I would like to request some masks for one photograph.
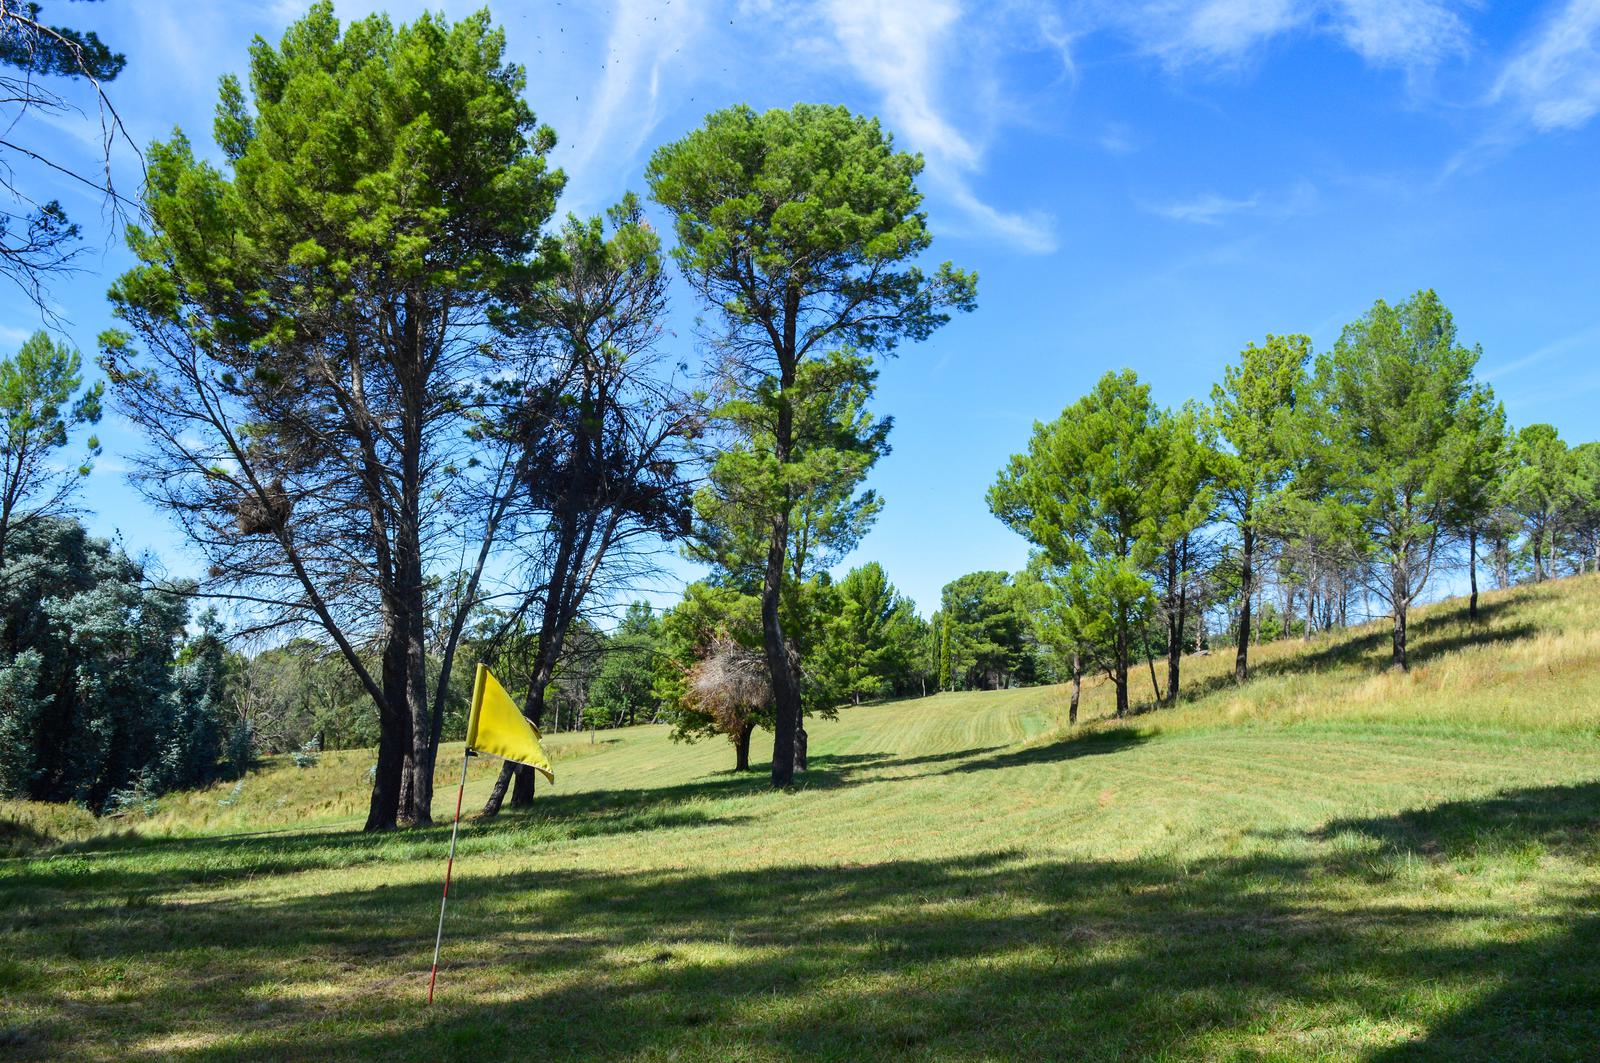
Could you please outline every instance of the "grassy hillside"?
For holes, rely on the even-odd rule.
[[[18,846],[75,839],[46,853],[0,861],[0,1042],[7,1057],[164,1058],[976,1058],[1593,1058],[1600,1019],[1600,578],[1489,596],[1481,624],[1469,628],[1458,603],[1426,610],[1414,632],[1417,668],[1389,674],[1384,628],[1262,648],[1258,680],[1235,689],[1225,654],[1187,661],[1188,702],[1122,723],[1104,719],[1110,691],[1087,691],[1088,725],[1063,733],[1061,689],[951,695],[849,710],[812,726],[813,767],[799,793],[769,794],[757,775],[732,777],[727,744],[673,745],[659,726],[554,740],[559,785],[541,792],[534,813],[463,825],[438,1005],[423,1007],[447,827],[377,838],[359,834],[369,754],[326,755],[313,769],[278,762],[240,784],[164,799],[151,816],[110,826],[58,811],[3,805]],[[459,746],[442,756],[437,816],[453,801]],[[481,804],[492,767],[477,765],[467,801]]]

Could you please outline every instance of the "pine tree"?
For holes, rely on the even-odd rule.
[[[686,279],[720,321],[721,381],[743,448],[715,474],[726,498],[737,497],[748,522],[760,528],[763,643],[774,686],[775,724],[772,784],[790,785],[803,732],[801,680],[779,613],[794,556],[793,511],[837,453],[861,452],[861,438],[807,439],[799,431],[800,412],[831,379],[827,359],[853,359],[893,350],[901,339],[922,340],[947,321],[951,310],[973,309],[976,278],[945,264],[930,275],[911,263],[932,244],[916,183],[923,160],[897,150],[876,121],[852,115],[846,108],[804,104],[760,114],[743,106],[716,112],[691,134],[656,151],[646,171],[653,196],[673,216],[678,242],[674,253]]]

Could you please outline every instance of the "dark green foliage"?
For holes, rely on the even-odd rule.
[[[892,419],[876,416],[868,407],[878,379],[870,357],[854,352],[832,352],[801,365],[788,390],[759,386],[753,393],[728,395],[713,411],[713,421],[724,431],[707,453],[710,467],[706,482],[695,495],[695,533],[685,550],[693,558],[715,566],[727,582],[757,590],[764,579],[771,513],[787,505],[790,541],[785,562],[787,579],[801,583],[828,569],[855,546],[872,525],[883,504],[878,494],[860,487],[877,460],[888,453]],[[793,440],[787,463],[775,459],[780,401],[790,408]]]
[[[925,623],[916,615],[913,603],[898,592],[878,562],[869,562],[851,570],[833,586],[831,614],[823,618],[821,642],[812,671],[834,700],[856,701],[892,693],[909,693],[917,672],[919,643],[925,636]]]
[[[762,646],[759,598],[735,589],[701,581],[687,586],[683,600],[663,615],[659,625],[659,653],[655,656],[652,671],[652,692],[663,718],[673,725],[673,739],[691,741],[722,733],[715,715],[701,707],[689,695],[690,674],[696,663],[707,658],[719,641],[731,641],[754,651]],[[757,722],[770,726],[770,712]]]
[[[251,46],[248,84],[224,78],[213,127],[224,168],[206,162],[181,131],[150,148],[146,199],[152,225],[130,229],[129,244],[138,261],[111,289],[115,313],[135,334],[107,334],[102,362],[121,406],[152,440],[137,477],[151,499],[177,516],[217,583],[250,596],[279,628],[322,629],[366,691],[382,724],[369,827],[429,821],[435,748],[443,730],[447,693],[428,675],[431,565],[439,557],[485,556],[504,511],[503,473],[518,452],[484,438],[479,384],[520,370],[486,330],[537,281],[542,231],[565,179],[546,164],[554,139],[523,100],[524,72],[504,59],[505,39],[484,11],[455,22],[429,14],[400,27],[378,14],[341,27],[330,3],[318,3],[274,44],[258,38]],[[437,652],[447,676],[463,618],[478,593],[474,586],[456,597]]]
[[[1600,442],[1591,442],[1578,445],[1572,449],[1573,473],[1573,488],[1570,507],[1565,517],[1565,531],[1568,544],[1575,556],[1578,569],[1600,572]]]
[[[1501,486],[1500,497],[1508,508],[1521,520],[1531,561],[1531,576],[1536,583],[1552,575],[1557,533],[1562,516],[1573,509],[1583,487],[1574,455],[1550,424],[1530,424],[1516,433],[1509,446],[1509,467]]]
[[[1248,676],[1248,657],[1261,547],[1271,528],[1268,519],[1293,481],[1296,452],[1303,450],[1304,410],[1311,387],[1307,369],[1312,347],[1307,335],[1268,335],[1263,344],[1250,343],[1211,391],[1210,424],[1219,441],[1216,464],[1220,516],[1229,524],[1238,543],[1230,566],[1238,600],[1235,680],[1243,683]]]
[[[56,76],[68,78],[90,78],[102,82],[114,80],[125,66],[125,56],[112,51],[93,31],[80,31],[65,27],[45,24],[40,3],[29,2],[15,5],[0,22],[0,63],[34,76]]]
[[[995,689],[1033,681],[1037,665],[1029,645],[1025,595],[1006,572],[986,571],[967,574],[944,586],[941,596],[941,608],[935,619],[942,641],[941,681],[949,689]]]
[[[1136,636],[1156,613],[1155,592],[1149,574],[1165,547],[1164,531],[1186,522],[1186,501],[1168,499],[1170,429],[1149,396],[1149,389],[1128,370],[1103,375],[1093,391],[1048,424],[1036,424],[1027,453],[1014,456],[988,493],[989,505],[998,517],[1046,553],[1063,600],[1058,616],[1062,637],[1098,664],[1116,684],[1119,715],[1129,707],[1128,679]]]
[[[209,627],[186,653],[187,663],[173,667],[189,612],[184,590],[149,586],[141,566],[105,541],[91,538],[77,522],[51,518],[19,528],[4,569],[0,621],[5,657],[0,669],[0,792],[42,800],[77,801],[99,810],[118,791],[153,792],[208,782],[215,776],[223,739],[220,706],[220,644]]]
[[[649,721],[654,717],[657,703],[652,687],[655,659],[662,651],[662,623],[653,613],[648,602],[633,602],[614,631],[604,641],[603,657],[596,675],[590,685],[586,714],[592,726],[620,726]]]
[[[945,263],[930,276],[909,263],[932,245],[915,180],[923,167],[920,156],[899,152],[876,120],[856,116],[842,106],[800,104],[788,110],[754,111],[742,105],[711,114],[700,128],[655,153],[646,172],[653,196],[673,214],[678,244],[673,253],[686,277],[725,318],[734,338],[757,345],[769,322],[786,321],[796,325],[795,365],[809,353],[848,347],[868,351],[892,349],[900,339],[922,340],[947,321],[950,309],[971,310],[975,299],[975,277]]]

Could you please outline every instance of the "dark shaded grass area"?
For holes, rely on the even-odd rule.
[[[30,862],[22,880],[37,887],[90,892],[162,891],[180,884],[222,886],[231,880],[436,856],[449,839],[448,822],[399,834],[374,834],[348,829],[316,831],[281,830],[192,837],[165,837],[130,834],[99,838],[84,846],[62,846],[57,857]],[[462,850],[469,852],[479,840],[496,849],[524,849],[530,846],[584,838],[746,822],[749,818],[726,801],[771,793],[768,777],[761,769],[741,773],[723,772],[698,782],[644,789],[600,790],[567,793],[541,791],[532,811],[505,813],[494,822],[465,817],[461,830]],[[798,789],[828,790],[880,781],[882,770],[934,766],[991,754],[1001,747],[979,747],[937,754],[907,755],[880,753],[814,755]],[[1104,733],[1088,732],[1052,743],[1047,749],[1097,751],[1107,741]],[[0,865],[0,890],[7,888],[6,870]],[[1035,757],[1024,750],[1022,763]]]
[[[1251,855],[1177,863],[1169,860],[1036,861],[1014,852],[976,852],[960,858],[710,872],[471,872],[460,877],[439,1007],[421,1011],[436,883],[257,901],[175,904],[208,844],[240,857],[230,874],[290,875],[364,857],[394,842],[357,834],[150,844],[142,855],[172,844],[170,865],[72,873],[44,863],[0,879],[7,948],[0,975],[3,998],[49,997],[51,984],[136,957],[160,971],[151,981],[37,1025],[0,1024],[0,1044],[11,1057],[55,1057],[85,1033],[102,1045],[136,1034],[229,1028],[242,1042],[163,1049],[172,1058],[612,1059],[680,1054],[695,1058],[1147,1058],[1220,1054],[1264,1058],[1306,1058],[1346,1043],[1320,1040],[1319,1028],[1383,1022],[1416,1033],[1379,1059],[1595,1059],[1600,1046],[1600,883],[1518,915],[1456,893],[1400,904],[1385,888],[1407,865],[1464,866],[1539,852],[1597,865],[1600,783],[1517,790],[1393,816],[1339,819],[1297,839],[1311,856]],[[747,793],[746,779],[646,792],[661,825],[683,825],[697,798]],[[1113,733],[982,758],[1110,755],[1131,739]],[[575,795],[550,813],[638,831],[605,795]],[[377,967],[396,973],[333,1000],[310,989]],[[482,1004],[478,986],[492,965],[516,976],[512,998]],[[481,828],[511,836],[537,822],[538,813]],[[835,761],[836,782],[882,758]],[[1306,1027],[1287,1039],[1279,1021],[1289,1014]],[[432,856],[440,839],[419,833],[417,847]],[[97,903],[80,893],[86,873]]]

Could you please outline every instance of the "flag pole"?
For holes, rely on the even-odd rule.
[[[459,827],[464,790],[469,760],[472,754],[470,745],[464,750],[462,772],[458,792],[458,796],[453,825],[438,927],[428,992],[428,1003],[430,1007],[433,1002],[438,963],[442,941],[442,933],[446,907],[453,868],[453,861]]]

